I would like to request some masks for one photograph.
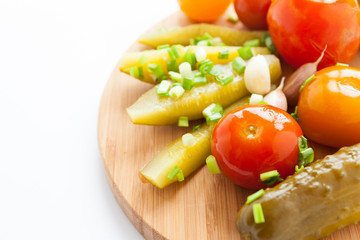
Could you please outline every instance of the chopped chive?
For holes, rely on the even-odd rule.
[[[260,203],[257,203],[253,204],[253,210],[254,222],[257,224],[264,223],[265,221],[265,220],[261,204]]]
[[[229,50],[223,50],[225,51],[220,51],[218,54],[218,59],[228,59],[229,57]]]
[[[182,82],[182,78],[181,74],[176,72],[170,71],[168,73],[170,77],[170,79],[174,81],[175,82]]]
[[[264,195],[265,191],[262,189],[260,189],[260,190],[251,195],[250,194],[247,198],[246,204],[249,204],[256,200]]]
[[[156,91],[157,93],[160,97],[169,96],[169,91],[171,87],[171,82],[167,80],[163,80],[159,85],[159,86],[156,87]]]
[[[314,73],[313,75],[309,77],[309,78],[305,80],[301,87],[300,86],[299,92],[301,92],[306,85],[315,78],[315,77]]]
[[[183,145],[186,147],[190,147],[194,145],[195,144],[195,140],[194,136],[190,133],[187,133],[183,135],[182,138]]]
[[[271,53],[274,54],[277,52],[272,40],[272,39],[269,33],[265,33],[262,37],[262,41]]]
[[[147,59],[144,54],[142,54],[139,59],[138,62],[140,65],[144,65],[147,61]]]
[[[179,58],[180,56],[180,54],[176,46],[172,46],[172,47],[168,49],[168,53],[170,57],[173,61]]]
[[[183,87],[180,85],[176,86],[175,84],[177,83],[174,83],[175,86],[170,89],[169,94],[171,97],[175,98],[179,98],[183,95],[185,91]]]
[[[280,175],[277,170],[272,170],[274,171],[271,171],[263,173],[260,174],[260,180],[259,182],[264,184],[268,186],[272,186],[275,182],[283,181],[283,180],[280,176]]]
[[[246,41],[243,46],[246,47],[256,47],[260,46],[260,39],[253,39],[255,40]]]
[[[207,59],[203,61],[199,64],[199,70],[203,75],[204,73],[204,75],[209,73],[212,69],[214,64],[208,59]]]
[[[160,50],[169,48],[171,46],[168,44],[163,44],[165,45],[161,45],[157,47],[157,50]]]
[[[245,60],[248,59],[250,59],[252,56],[253,58],[252,48],[250,47],[245,47],[247,46],[243,47],[242,47],[238,49],[238,53],[241,58]]]
[[[207,79],[201,72],[200,74],[196,74],[194,80],[194,85],[203,85],[207,84]]]
[[[194,125],[193,131],[195,131],[199,129],[200,129],[201,125],[196,125],[195,127]]]
[[[222,75],[216,76],[215,79],[217,81],[223,86],[224,86],[228,84],[233,81],[233,76],[234,75],[230,74],[225,76]]]
[[[139,68],[135,66],[127,69],[126,69],[132,77],[137,78],[139,78]]]
[[[221,174],[221,171],[217,163],[216,159],[213,155],[209,155],[206,159],[206,163],[209,170],[211,174]]]
[[[173,61],[168,61],[167,64],[168,72],[177,72],[179,71],[179,67],[176,61],[177,60],[171,60]]]
[[[148,64],[148,69],[154,74],[156,78],[160,81],[164,80],[166,77],[166,75],[165,75],[163,70],[161,66],[157,64]]]
[[[204,48],[202,47],[200,47],[196,49],[195,54],[195,55],[197,62],[201,62],[205,60],[207,56],[207,54]]]
[[[190,91],[194,85],[194,78],[184,77],[183,82],[183,88],[186,90]]]
[[[178,126],[181,127],[189,127],[189,122],[188,117],[184,116],[180,116],[178,122]]]
[[[184,181],[184,176],[182,171],[180,170],[176,175],[178,182],[180,182]]]
[[[171,170],[168,175],[168,177],[167,175],[168,179],[173,180],[177,174],[178,174],[180,170],[176,164]]]
[[[246,63],[241,57],[237,57],[233,60],[232,64],[232,68],[239,74],[245,73],[244,72],[246,67]]]
[[[300,169],[298,165],[295,166],[295,171],[298,172],[302,171],[304,169],[304,165],[301,165]]]
[[[348,67],[349,65],[350,64],[338,63],[340,62],[336,63],[336,66],[344,66]]]
[[[299,121],[298,112],[298,106],[296,106],[295,109],[294,113],[291,113],[291,116],[298,122]]]

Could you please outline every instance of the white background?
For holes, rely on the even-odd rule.
[[[136,239],[143,239],[126,217],[116,202],[107,183],[97,145],[97,117],[100,98],[104,87],[111,72],[124,51],[140,34],[165,17],[179,9],[176,0],[107,0],[103,1],[79,0],[52,1],[48,0],[0,0],[0,239]]]

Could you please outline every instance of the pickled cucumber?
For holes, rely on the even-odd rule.
[[[141,36],[138,40],[139,42],[150,46],[155,47],[166,44],[175,45],[175,44],[188,45],[190,44],[190,40],[200,36],[202,36],[206,33],[210,34],[213,37],[220,37],[225,44],[231,46],[240,46],[244,44],[244,42],[255,39],[261,39],[265,32],[263,31],[243,31],[225,27],[209,24],[194,24],[184,27],[179,27],[167,29],[162,29],[158,31],[147,33]]]
[[[243,237],[248,240],[273,240],[277,239],[282,240],[309,240],[322,238],[339,229],[347,225],[355,223],[360,220],[360,143],[354,146],[341,148],[337,153],[327,156],[323,160],[318,160],[273,188],[266,189],[264,195],[250,204],[244,205],[240,211],[236,220],[236,224]],[[255,224],[253,214],[253,204],[261,203],[265,222],[260,224]]]
[[[213,103],[218,103],[225,107],[240,99],[248,93],[244,83],[243,74],[239,75],[235,74],[232,82],[224,86],[209,79],[209,83],[205,85],[192,88],[190,91],[186,91],[180,98],[176,99],[169,97],[158,97],[155,87],[151,89],[144,94],[131,106],[126,109],[133,123],[137,124],[156,125],[167,125],[177,123],[179,116],[187,116],[191,120],[202,118],[202,111],[208,106]],[[277,81],[281,76],[281,69],[279,59],[273,55],[264,55],[264,56],[268,62],[272,81],[273,82]],[[232,71],[231,63],[222,66],[225,71]]]
[[[120,61],[120,70],[126,73],[129,73],[129,70],[133,67],[142,67],[143,76],[138,79],[146,82],[155,84],[157,82],[155,78],[148,68],[148,63],[154,63],[160,65],[166,75],[168,71],[167,62],[170,61],[168,51],[166,48],[161,50],[153,50],[141,52],[132,52],[124,53]],[[217,47],[213,46],[211,47],[204,47],[207,54],[207,58],[215,64],[224,64],[232,61],[239,56],[237,51],[240,47]],[[269,50],[265,47],[254,47],[250,50],[252,50],[253,55],[259,55],[270,54]],[[186,51],[186,48],[182,46],[178,46],[177,48],[180,54],[180,56],[176,61],[179,66],[180,62]],[[218,59],[218,53],[226,50],[230,51],[228,59]],[[196,46],[191,46],[191,53],[195,52],[198,47]],[[141,63],[140,59],[143,59],[144,63]]]
[[[210,139],[213,131],[216,125],[216,121],[208,125],[204,122],[199,129],[191,133],[195,139],[195,144],[190,147],[185,147],[182,142],[182,139],[180,138],[168,145],[157,154],[139,173],[148,181],[158,188],[163,188],[178,180],[176,178],[170,180],[167,176],[173,167],[176,166],[182,171],[185,177],[189,175],[204,164],[207,156],[210,155]],[[248,103],[248,95],[225,109],[224,114],[232,110],[245,105]]]

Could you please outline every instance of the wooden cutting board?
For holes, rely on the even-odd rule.
[[[241,239],[240,235],[235,226],[235,220],[237,213],[245,201],[247,196],[253,192],[235,185],[222,175],[211,176],[206,166],[200,169],[180,183],[176,183],[162,190],[156,188],[149,184],[143,184],[139,178],[139,170],[160,150],[166,145],[191,130],[196,123],[192,124],[188,129],[175,126],[167,126],[159,127],[135,125],[130,121],[125,109],[137,100],[142,94],[153,86],[139,81],[119,71],[119,66],[117,63],[106,86],[101,100],[98,123],[98,138],[100,151],[109,183],[117,201],[129,219],[146,239],[180,239],[193,240],[222,239],[226,240]],[[151,30],[155,30],[161,27],[184,26],[192,23],[180,11],[162,21]],[[345,240],[360,239],[360,223],[334,233],[325,239],[340,239]],[[315,150],[317,159],[335,151],[312,143],[311,145]],[[240,23],[235,24],[227,22],[224,18],[215,23],[240,29],[245,27]],[[134,43],[127,51],[139,51],[147,49],[144,45]],[[358,55],[352,65],[360,65],[360,59]]]

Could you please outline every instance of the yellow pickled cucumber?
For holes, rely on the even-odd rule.
[[[180,138],[168,145],[157,154],[140,172],[141,176],[158,188],[163,188],[172,183],[177,181],[176,176],[172,181],[167,177],[170,171],[176,166],[180,169],[185,177],[189,176],[193,172],[204,164],[207,156],[211,154],[210,143],[211,135],[217,123],[214,122],[209,125],[203,123],[200,128],[192,133],[195,139],[195,144],[190,147],[185,147],[182,142],[182,138]],[[247,105],[249,96],[248,95],[225,109],[224,113],[225,113],[242,106]]]
[[[126,73],[129,73],[129,69],[133,67],[142,67],[143,72],[143,76],[142,81],[155,84],[156,80],[155,76],[148,70],[148,64],[153,63],[157,64],[161,66],[165,74],[168,74],[167,62],[171,60],[168,53],[168,49],[163,49],[159,50],[153,50],[141,52],[130,52],[123,54],[123,55],[120,61],[120,70]],[[239,56],[237,51],[240,47],[218,46],[209,46],[204,48],[207,54],[207,59],[211,60],[215,64],[224,64],[234,60],[234,58]],[[252,50],[253,55],[258,55],[271,54],[266,47],[253,47]],[[177,60],[177,64],[179,64],[186,51],[186,48],[182,46],[177,46],[180,56]],[[226,50],[230,51],[228,59],[218,59],[218,53]],[[194,53],[198,47],[196,46],[191,46],[191,51],[188,53]],[[140,63],[139,59],[143,59],[144,63]]]
[[[161,30],[144,34],[138,39],[139,42],[150,46],[155,47],[166,44],[175,45],[175,44],[188,45],[190,44],[190,40],[200,36],[202,36],[206,33],[210,34],[213,37],[220,37],[225,44],[232,46],[240,46],[244,44],[244,42],[255,39],[260,39],[265,32],[263,31],[250,31],[238,30],[226,27],[219,26],[210,24],[194,24],[184,27],[179,27],[167,29],[161,29]]]
[[[167,125],[177,123],[179,116],[187,116],[191,120],[202,118],[202,111],[208,106],[213,103],[218,103],[225,107],[230,105],[244,96],[248,93],[244,82],[243,75],[235,74],[232,82],[224,86],[208,78],[210,82],[205,85],[194,87],[189,91],[186,91],[181,97],[177,99],[170,97],[158,97],[155,87],[151,89],[144,94],[131,106],[126,109],[133,123],[137,124],[156,125]],[[274,84],[281,76],[280,60],[275,55],[264,55],[269,65],[271,79]],[[229,64],[217,66],[222,67],[224,72],[232,72],[231,62]]]

